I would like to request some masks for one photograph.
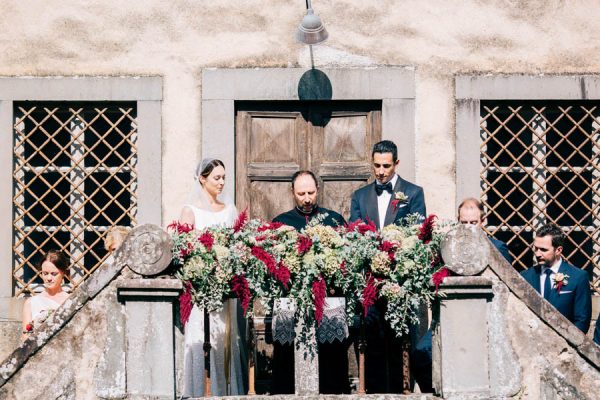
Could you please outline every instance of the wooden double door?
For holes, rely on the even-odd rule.
[[[381,101],[304,101],[270,102],[236,102],[236,202],[239,210],[247,208],[252,218],[258,217],[270,220],[277,215],[292,208],[294,204],[291,192],[290,178],[297,170],[311,170],[319,177],[319,204],[342,214],[345,218],[349,218],[351,193],[371,179],[371,146],[381,139]]]

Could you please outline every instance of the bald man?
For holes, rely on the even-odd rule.
[[[458,208],[458,219],[461,224],[471,224],[483,228],[484,214],[484,208],[482,203],[478,200],[474,198],[467,198],[461,202]],[[513,258],[510,254],[508,247],[505,243],[490,236],[489,239],[492,243],[509,263],[512,266]]]

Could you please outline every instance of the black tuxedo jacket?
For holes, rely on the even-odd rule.
[[[588,274],[584,271],[567,263],[563,260],[557,272],[569,275],[568,284],[561,288],[560,293],[554,288],[552,288],[549,301],[555,308],[582,331],[586,333],[590,325],[591,313],[591,295]],[[534,287],[536,291],[541,292],[540,285],[540,280],[541,266],[537,265],[526,270],[521,273],[525,280]]]
[[[426,216],[426,209],[423,188],[405,180],[398,176],[385,216],[385,220],[381,227],[395,223],[410,214],[414,213],[418,213],[424,217]],[[377,197],[375,189],[375,183],[371,183],[355,191],[352,196],[350,222],[360,219],[364,221],[368,219],[373,220],[378,228],[380,226]],[[394,208],[391,201],[395,198],[394,194],[398,192],[402,192],[409,198],[405,201],[400,203]]]

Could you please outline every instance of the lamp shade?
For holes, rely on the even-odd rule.
[[[328,33],[321,21],[320,17],[314,14],[313,9],[309,8],[301,23],[295,33],[295,39],[299,42],[310,45],[318,44],[328,39]]]

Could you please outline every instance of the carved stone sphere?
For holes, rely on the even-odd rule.
[[[441,253],[446,267],[456,274],[464,276],[470,276],[479,274],[487,267],[490,254],[489,240],[481,228],[473,225],[459,224],[457,228],[449,232],[443,240],[441,246]]]
[[[157,275],[165,270],[171,262],[172,256],[172,240],[168,233],[156,225],[150,224],[145,224],[133,228],[120,249],[119,253],[121,254],[123,262],[128,265],[130,269],[139,274],[145,276]]]

